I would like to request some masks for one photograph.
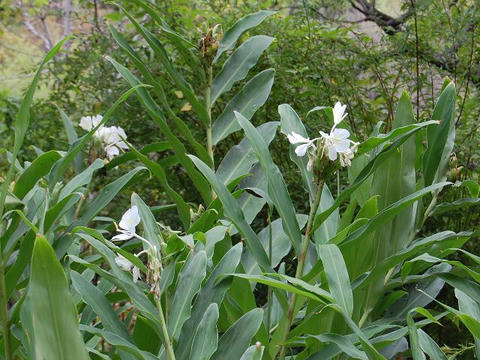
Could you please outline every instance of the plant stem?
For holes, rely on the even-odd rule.
[[[160,297],[156,297],[156,303],[158,311],[162,329],[162,331],[164,338],[164,344],[167,351],[167,360],[175,360],[175,356],[171,342],[169,337],[165,319],[164,316]]]
[[[308,248],[310,241],[311,231],[313,227],[314,221],[320,202],[324,181],[319,178],[317,186],[316,193],[312,206],[311,206],[308,220],[305,235],[301,247],[301,251],[299,256],[295,278],[302,278]],[[287,322],[282,339],[282,343],[279,355],[279,360],[285,360],[286,346],[285,344],[288,338],[290,328],[292,324],[297,300],[297,296],[294,292],[291,297],[287,314]]]
[[[273,232],[272,228],[271,219],[273,211],[273,207],[269,206],[268,220],[269,236],[269,254],[268,252],[270,266],[272,266],[272,256],[273,252],[272,248],[273,244]],[[270,334],[271,320],[271,315],[273,303],[272,292],[272,287],[268,287],[267,301],[268,303],[267,313],[266,324],[267,333]]]
[[[211,161],[211,168],[214,169],[214,156],[213,152],[212,131],[211,108],[211,97],[212,75],[212,67],[208,66],[206,69],[206,78],[207,84],[206,82],[205,97],[205,107],[208,115],[209,121],[206,132],[207,140],[207,151],[210,157]]]
[[[3,342],[5,360],[11,360],[12,358],[10,351],[10,338],[9,333],[8,310],[8,302],[6,294],[5,276],[4,267],[3,256],[0,248],[0,321],[2,322]]]

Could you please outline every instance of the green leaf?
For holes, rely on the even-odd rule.
[[[263,321],[263,309],[255,308],[244,315],[238,320],[223,334],[218,343],[218,348],[211,358],[213,360],[236,359],[240,359],[242,355],[248,347],[252,338],[254,337]]]
[[[245,78],[250,70],[257,62],[262,53],[268,48],[274,39],[274,38],[262,35],[258,35],[250,38],[234,51],[232,55],[227,59],[218,75],[214,79],[212,84],[211,105],[213,105],[218,97],[232,88],[233,84]]]
[[[221,274],[235,272],[240,261],[244,244],[240,243],[231,248],[221,259],[209,277],[206,283],[201,289],[193,306],[191,315],[182,328],[181,334],[176,351],[176,360],[190,360],[191,346],[193,338],[199,323],[210,305],[214,303],[220,306],[226,293],[230,287],[232,282],[230,278],[217,283],[217,279]]]
[[[77,175],[73,178],[64,186],[60,192],[59,197],[59,201],[60,201],[74,192],[79,190],[79,188],[89,184],[92,178],[94,171],[104,167],[104,161],[101,159],[96,159],[89,167]]]
[[[47,54],[39,65],[31,83],[25,94],[19,110],[16,116],[14,127],[15,137],[13,153],[14,161],[23,143],[25,135],[29,126],[30,120],[30,108],[33,100],[33,96],[37,85],[40,74],[45,64],[53,58],[67,40],[69,40],[72,36],[68,36],[56,44]]]
[[[125,174],[114,181],[106,185],[88,205],[85,211],[80,218],[70,225],[69,229],[73,229],[74,227],[88,224],[100,211],[104,209],[127,184],[140,172],[147,170],[143,167],[138,167]],[[69,233],[57,239],[54,243],[54,247],[57,253],[63,256],[66,252],[74,240],[74,239]]]
[[[44,359],[87,360],[89,358],[79,330],[76,310],[70,294],[64,271],[53,250],[44,237],[37,237],[34,247],[31,266],[31,274],[29,292],[32,300],[31,304],[32,308],[33,326],[35,334],[35,353],[37,358]]]
[[[127,340],[132,339],[125,324],[120,320],[102,291],[97,287],[95,286],[82,275],[75,271],[71,271],[70,275],[72,280],[72,285],[81,297],[84,302],[92,307],[93,310],[100,319],[104,328],[108,331],[110,331]]]
[[[256,75],[244,85],[241,91],[234,96],[226,106],[221,114],[213,124],[213,145],[215,145],[230,134],[241,129],[235,118],[234,111],[238,111],[249,120],[250,120],[258,109],[265,103],[268,98],[274,79],[275,69],[267,69]]]
[[[224,33],[223,37],[220,41],[218,47],[217,53],[213,61],[215,63],[225,51],[232,49],[235,45],[240,36],[246,31],[260,24],[267,17],[274,14],[275,11],[262,10],[262,11],[247,15],[239,20],[229,29]]]
[[[431,216],[443,214],[443,213],[462,208],[466,208],[480,204],[480,198],[464,198],[452,202],[450,203],[442,203],[436,206],[431,213]]]
[[[308,298],[321,303],[325,303],[333,301],[331,295],[326,291],[316,286],[311,285],[299,279],[280,274],[274,274],[256,275],[236,273],[232,274],[224,274],[224,276],[231,276],[241,278],[260,283],[279,289],[288,291]],[[267,276],[274,276],[291,283],[291,284]]]
[[[451,183],[447,182],[441,182],[421,189],[386,207],[359,229],[348,236],[341,245],[341,247],[346,246],[354,246],[349,243],[356,243],[365,237],[369,235],[372,230],[388,221],[394,216],[399,213],[411,204],[420,198]]]
[[[26,194],[32,189],[39,179],[48,174],[48,173],[57,160],[61,159],[61,155],[55,150],[51,150],[42,154],[36,158],[26,170],[21,174],[19,178],[16,182],[13,192],[19,199],[23,199]]]
[[[210,358],[217,349],[218,337],[216,324],[219,316],[218,305],[214,303],[212,303],[205,312],[203,317],[198,326],[193,339],[191,353],[195,355],[195,359],[202,360],[209,360]]]
[[[167,123],[165,118],[161,110],[147,91],[142,88],[137,88],[137,94],[139,99],[145,107],[148,113],[157,124],[162,132],[170,143],[177,158],[186,170],[188,175],[197,189],[200,193],[205,203],[209,203],[211,199],[210,189],[207,182],[203,179],[193,165],[191,161],[187,156],[187,151],[181,140],[175,136]],[[140,82],[136,76],[131,73],[128,69],[111,58],[107,57],[107,58],[121,75],[133,86],[140,84]]]
[[[65,128],[69,145],[72,145],[78,138],[78,136],[75,130],[74,124],[73,123],[66,113],[60,108],[56,105],[57,108],[59,112]],[[80,155],[79,153],[75,159],[74,158],[73,165],[76,172],[76,173],[80,173],[83,168],[82,159],[81,153]]]
[[[250,122],[239,112],[234,112],[238,122],[245,132],[245,134],[257,156],[267,178],[268,186],[268,193],[274,204],[277,211],[282,219],[282,223],[283,227],[298,255],[300,254],[300,250],[302,237],[296,216],[296,212],[289,194],[286,184],[280,171],[274,163],[272,159],[267,145],[262,137]]]
[[[243,175],[248,173],[250,169],[258,160],[247,138],[243,138],[239,144],[232,147],[227,153],[218,167],[216,174],[219,179],[226,185],[228,185],[233,181]],[[261,134],[266,144],[269,145],[275,136],[278,122],[268,122],[257,127],[257,131]]]
[[[323,264],[329,286],[330,292],[338,305],[351,317],[353,313],[353,295],[347,270],[342,254],[337,246],[333,244],[318,245],[318,254]]]
[[[283,104],[278,106],[278,110],[281,121],[281,130],[284,135],[287,135],[294,132],[308,139],[308,135],[302,122],[293,108],[287,104]],[[312,202],[315,196],[316,191],[313,181],[313,175],[312,171],[308,171],[307,168],[308,159],[305,157],[300,157],[295,154],[295,145],[291,144],[289,145],[290,153],[290,158],[298,167],[304,183],[309,194],[310,202]]]
[[[240,359],[241,360],[262,360],[263,355],[264,351],[264,346],[251,345],[245,352]]]
[[[103,339],[108,343],[133,355],[138,359],[143,360],[157,360],[159,358],[145,351],[138,349],[138,347],[129,341],[109,331],[103,330],[97,328],[92,326],[80,325],[81,330],[97,336],[102,339]]]
[[[168,57],[168,55],[161,42],[147,29],[136,21],[131,14],[118,4],[115,5],[122,10],[153,50],[156,56],[160,61],[170,77],[185,95],[202,122],[205,126],[209,126],[209,117],[205,107],[199,101],[192,90],[191,87],[179,72],[177,71]]]
[[[191,311],[191,303],[194,297],[200,289],[203,280],[206,274],[206,264],[207,260],[205,251],[199,251],[199,252],[190,256],[182,268],[179,274],[174,296],[171,303],[168,326],[168,331],[172,339],[177,341],[180,335],[181,329],[186,320],[190,317]]]
[[[350,339],[349,337],[331,333],[318,335],[312,336],[308,336],[317,340],[321,343],[333,343],[347,355],[352,358],[355,359],[368,360],[367,356],[364,352],[359,350]]]
[[[173,121],[181,134],[192,146],[196,153],[202,160],[206,161],[210,158],[204,146],[197,141],[184,121],[179,118],[173,111],[168,103],[166,95],[160,82],[156,80],[154,76],[145,63],[141,59],[137,52],[131,47],[122,34],[117,31],[113,26],[109,26],[112,36],[121,48],[124,49],[137,68],[143,76],[147,83],[151,85],[156,96],[161,105],[166,112],[167,116]]]
[[[343,190],[329,209],[316,216],[312,231],[315,231],[331,213],[340,206],[343,202],[349,198],[352,193],[366,180],[367,180],[374,171],[386,160],[392,156],[403,143],[408,140],[408,138],[423,128],[426,124],[421,127],[415,128],[402,135],[391,144],[385,148],[367,164],[351,184],[347,188]]]
[[[224,208],[225,216],[229,218],[243,236],[245,239],[247,246],[252,253],[259,265],[265,270],[269,272],[274,272],[269,270],[270,268],[270,263],[264,249],[255,233],[245,220],[244,216],[236,200],[226,187],[209,167],[199,159],[192,155],[190,157],[197,167],[208,180],[217,194]]]
[[[190,208],[180,195],[172,188],[168,182],[167,177],[165,171],[162,166],[155,162],[145,155],[142,154],[133,147],[132,145],[128,144],[128,145],[131,150],[135,155],[151,172],[157,179],[165,190],[165,191],[170,198],[177,206],[177,211],[184,227],[188,228],[190,224]]]
[[[443,181],[445,178],[449,156],[453,148],[455,136],[455,104],[456,92],[454,83],[450,83],[442,92],[437,102],[433,112],[432,119],[441,121],[440,125],[435,127],[429,127],[427,130],[427,148],[424,155],[423,162],[424,185],[427,186],[433,183]]]

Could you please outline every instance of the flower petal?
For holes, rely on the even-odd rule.
[[[342,105],[341,102],[336,102],[333,109],[334,122],[334,126],[338,125],[346,116],[348,114],[345,114],[346,106],[347,105]]]
[[[134,234],[136,226],[140,223],[141,220],[138,212],[138,208],[137,206],[133,206],[124,213],[120,222],[119,225],[120,228]]]
[[[303,143],[307,143],[311,140],[300,135],[295,132],[291,132],[291,133],[287,135],[287,137],[290,143],[292,144]]]
[[[334,129],[331,135],[333,137],[339,139],[346,139],[350,136],[350,132],[346,129],[339,128],[337,129],[338,128]]]
[[[130,271],[133,265],[130,261],[123,256],[122,255],[118,255],[120,256],[115,257],[115,262],[121,269],[126,271]]]
[[[330,145],[329,147],[328,145],[328,156],[331,161],[335,161],[337,158],[337,152],[334,146]]]
[[[308,149],[311,145],[311,143],[304,143],[306,144],[302,144],[296,147],[295,152],[297,156],[301,157],[305,155]]]
[[[111,240],[114,241],[123,241],[128,240],[134,237],[134,234],[129,233],[125,232],[114,236]]]

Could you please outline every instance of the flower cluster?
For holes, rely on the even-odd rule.
[[[134,255],[139,258],[142,254],[148,254],[148,266],[150,275],[150,281],[152,285],[151,290],[153,292],[157,295],[159,295],[159,288],[160,274],[162,267],[160,256],[156,246],[136,233],[136,226],[138,226],[141,220],[139,214],[137,206],[133,206],[125,212],[122,217],[117,229],[119,233],[112,238],[112,241],[125,241],[134,238],[139,239],[147,245],[146,249]],[[140,269],[122,255],[118,255],[115,259],[116,264],[123,270],[130,272],[132,272],[133,280],[136,283],[141,277]]]
[[[103,144],[107,158],[110,160],[116,156],[120,154],[120,150],[124,150],[128,148],[127,144],[122,140],[127,138],[125,131],[120,127],[114,126],[106,127],[102,125],[95,131],[94,138]],[[103,118],[100,114],[95,116],[86,116],[81,118],[79,125],[81,128],[87,131],[90,131],[99,125]]]
[[[346,110],[346,106],[337,101],[333,109],[333,115],[334,125],[328,134],[320,130],[321,136],[313,139],[306,138],[294,132],[287,135],[288,139],[291,144],[297,145],[294,152],[300,157],[307,155],[309,159],[307,166],[308,171],[312,169],[314,160],[317,155],[317,146],[321,148],[320,158],[327,157],[332,161],[339,159],[341,166],[350,166],[358,145],[359,144],[349,139],[350,135],[349,131],[345,129],[337,129],[337,125],[347,116]]]

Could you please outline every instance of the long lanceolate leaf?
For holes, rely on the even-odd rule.
[[[215,63],[225,51],[232,49],[235,45],[237,41],[242,34],[249,29],[254,27],[258,25],[267,17],[274,14],[275,11],[262,10],[262,11],[247,15],[239,20],[229,29],[224,33],[223,37],[220,42],[218,48],[217,53],[213,61]]]
[[[184,227],[188,228],[190,224],[190,208],[183,199],[169,184],[166,175],[165,171],[162,166],[156,163],[146,156],[142,154],[129,144],[130,149],[135,155],[152,173],[158,180],[168,195],[177,206],[177,211]]]
[[[453,148],[455,135],[455,101],[456,93],[454,84],[450,83],[442,92],[433,112],[432,118],[441,122],[438,127],[432,127],[427,129],[427,148],[423,159],[424,181],[424,185],[427,186],[435,182],[444,181],[446,174],[446,168],[449,156]]]
[[[347,270],[343,257],[338,247],[333,244],[328,244],[324,245],[319,245],[318,252],[323,264],[331,293],[338,305],[342,307],[346,314],[351,317],[353,312],[353,295]]]
[[[180,272],[178,281],[174,296],[172,300],[172,306],[170,313],[168,327],[169,334],[174,340],[178,340],[182,326],[190,316],[191,310],[191,303],[193,298],[199,290],[202,282],[206,274],[206,264],[207,260],[205,251],[201,251],[193,255],[188,259]]]
[[[193,92],[190,86],[177,70],[176,70],[168,57],[167,53],[159,40],[148,30],[137,22],[124,8],[119,5],[117,5],[125,14],[154,51],[155,54],[160,61],[171,78],[180,89],[183,92],[204,125],[209,126],[210,118],[204,106],[199,101]]]
[[[33,96],[36,88],[41,71],[44,65],[53,58],[63,45],[70,37],[66,37],[66,38],[57,43],[47,54],[39,66],[31,84],[30,85],[25,95],[19,110],[16,116],[14,131],[15,135],[13,152],[12,156],[11,165],[1,188],[0,199],[0,219],[3,215],[5,202],[9,186],[14,174],[14,166],[19,151],[23,143],[30,121],[30,108],[33,100]]]
[[[332,212],[340,206],[343,202],[347,200],[350,196],[380,165],[382,163],[392,155],[408,138],[422,129],[423,127],[432,125],[432,122],[420,123],[416,128],[409,131],[401,136],[391,144],[385,148],[367,164],[355,179],[335,200],[332,206],[327,210],[316,216],[312,231],[315,231]]]
[[[256,154],[267,178],[268,184],[268,192],[270,197],[274,203],[277,211],[282,219],[283,227],[298,255],[300,254],[300,250],[302,238],[296,216],[296,212],[290,197],[282,175],[279,169],[274,163],[272,159],[267,145],[260,134],[250,122],[239,112],[235,112],[237,120],[245,132],[247,138],[249,139],[250,143]]]
[[[221,71],[215,78],[212,85],[211,104],[213,105],[218,97],[231,89],[235,82],[244,79],[248,72],[256,63],[258,59],[265,49],[271,44],[274,39],[271,37],[262,35],[258,35],[251,38],[244,42],[227,60],[224,64]]]
[[[121,48],[125,50],[128,55],[142,75],[148,84],[152,86],[155,94],[168,116],[175,124],[180,132],[187,140],[193,148],[198,156],[205,162],[210,161],[210,158],[205,148],[195,139],[188,126],[177,116],[175,114],[168,103],[162,85],[156,80],[147,66],[141,59],[137,53],[128,43],[121,33],[118,32],[111,24],[109,27],[113,37]]]
[[[209,184],[200,175],[193,165],[192,161],[187,157],[185,148],[183,144],[173,133],[166,122],[161,110],[146,90],[141,88],[138,88],[137,94],[140,100],[146,108],[147,111],[152,118],[156,122],[160,129],[172,146],[172,148],[179,161],[185,168],[189,176],[204,200],[208,204],[211,198]],[[134,86],[140,83],[140,82],[128,69],[111,58],[107,58],[117,70],[130,84]]]
[[[213,124],[213,144],[216,145],[223,139],[232,133],[241,129],[235,118],[234,111],[238,111],[245,117],[250,120],[258,109],[265,103],[268,98],[274,79],[275,69],[268,69],[259,73],[246,83],[240,92],[235,95],[226,106],[223,111],[218,117]]]
[[[225,215],[229,218],[243,236],[249,249],[252,253],[259,265],[265,270],[272,273],[269,259],[258,237],[245,220],[244,216],[236,200],[226,187],[218,178],[214,172],[204,163],[199,159],[192,155],[190,157],[198,168],[211,184],[223,205]]]
[[[63,268],[57,259],[53,250],[44,237],[37,237],[35,244],[32,259],[32,264],[29,294],[31,301],[33,321],[33,328],[35,332],[35,352],[38,359],[76,360],[87,360],[88,356],[79,330],[76,310],[70,294]]]

